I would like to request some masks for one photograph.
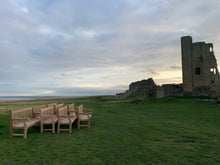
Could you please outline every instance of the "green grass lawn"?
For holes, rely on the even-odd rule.
[[[0,164],[62,164],[103,165],[108,164],[113,165],[117,164],[122,165],[157,164],[183,165],[187,164],[198,165],[211,165],[220,164],[220,105],[206,102],[202,102],[198,99],[178,97],[174,97],[155,100],[144,100],[145,104],[133,104],[125,100],[120,100],[113,97],[91,97],[72,100],[34,101],[4,103],[0,103]],[[86,128],[78,129],[75,123],[72,134],[65,132],[59,134],[48,132],[40,133],[40,127],[29,128],[27,140],[20,137],[9,138],[10,121],[9,112],[11,108],[18,109],[52,102],[65,103],[66,105],[75,102],[76,106],[83,104],[85,108],[93,108],[93,118],[90,129]]]

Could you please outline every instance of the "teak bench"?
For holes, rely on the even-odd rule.
[[[72,133],[72,126],[73,122],[77,119],[77,114],[76,116],[77,111],[74,110],[74,104],[69,105],[64,107],[62,107],[58,109],[58,126],[57,124],[58,129],[57,132],[60,133],[60,131],[69,131],[69,133]],[[62,128],[61,130],[61,125],[68,125],[69,127],[69,129],[64,129]]]
[[[38,124],[40,121],[40,115],[39,107],[43,107],[52,106],[50,105],[42,105],[40,106],[30,107],[18,110],[11,110],[10,115],[10,138],[12,138],[14,136],[23,136],[23,138],[27,138],[27,132],[28,128]],[[24,130],[23,134],[15,134],[13,130],[14,129],[22,129]],[[56,104],[55,102],[54,104]]]
[[[40,118],[34,118],[35,114],[32,107],[28,107],[30,108],[26,108],[14,111],[11,110],[10,125],[10,138],[12,138],[14,136],[23,136],[23,138],[27,138],[27,129],[32,126],[36,125],[40,120]],[[13,129],[22,129],[24,130],[23,134],[15,134],[13,133]]]
[[[51,104],[36,106],[26,108],[18,110],[11,110],[10,115],[10,139],[14,136],[23,136],[23,138],[27,138],[27,131],[29,127],[31,127],[40,123],[40,128],[41,126],[40,132],[43,133],[43,131],[51,131],[55,134],[55,125],[57,121],[58,123],[58,133],[60,133],[60,131],[69,131],[69,133],[72,133],[72,123],[78,119],[78,128],[82,127],[86,127],[90,128],[90,125],[92,117],[92,109],[84,109],[82,103],[79,107],[75,107],[74,103],[67,106],[64,106],[64,104],[60,104],[54,103],[52,104]],[[13,129],[24,129],[23,134],[14,133]],[[69,125],[69,129],[61,129],[60,126],[63,125]],[[46,129],[45,130],[44,125],[52,125],[52,129]],[[79,123],[81,122],[85,122],[86,120],[88,123],[87,125]],[[84,111],[89,111],[89,113],[85,113]]]
[[[62,104],[49,104],[49,107],[40,109],[40,117],[41,129],[41,133],[43,133],[43,131],[53,131],[51,132],[55,133],[55,125],[58,120],[57,114],[58,108],[62,107],[64,106],[63,102]],[[52,125],[52,127],[53,128],[49,129],[44,128],[44,125]]]
[[[45,108],[42,108],[40,111],[40,121],[41,129],[41,133],[43,133],[43,131],[53,131],[51,132],[55,133],[55,125],[58,120],[56,113],[56,105],[53,106]],[[52,125],[52,128],[50,129],[46,128],[48,129],[44,128],[44,125]]]
[[[84,109],[82,103],[78,108],[77,112],[78,120],[78,128],[82,127],[86,127],[90,128],[90,125],[92,117],[92,113],[93,109]],[[87,121],[88,123],[87,125],[83,124],[80,124],[81,121]],[[83,112],[85,111],[90,111],[87,113]]]

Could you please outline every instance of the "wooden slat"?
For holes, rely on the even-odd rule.
[[[60,131],[69,131],[69,129],[60,129]]]
[[[25,134],[11,134],[14,136],[23,136]]]
[[[19,110],[15,110],[11,112],[14,114],[23,112],[32,111],[32,107],[28,107],[28,108],[21,109]]]

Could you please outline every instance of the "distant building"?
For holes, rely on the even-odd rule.
[[[213,48],[213,44],[211,43],[199,42],[192,43],[192,37],[190,36],[185,36],[181,38],[182,65],[183,83],[183,87],[184,95],[203,96],[220,96],[220,78],[217,66],[217,62],[214,53]]]

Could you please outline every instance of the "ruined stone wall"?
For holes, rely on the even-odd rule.
[[[152,78],[148,78],[150,79],[138,81],[136,82],[132,82],[129,86],[129,90],[131,90],[142,87],[146,87],[151,88],[151,89],[156,88],[156,84],[154,82]]]
[[[132,82],[129,86],[129,90],[127,90],[123,93],[117,94],[116,96],[120,98],[136,98],[140,99],[147,98],[153,98],[157,99],[169,96],[182,96],[183,94],[183,89],[182,84],[166,84],[161,86],[157,86],[154,82],[152,78],[148,78],[150,79],[138,81],[136,82]]]
[[[201,42],[197,42],[193,43],[192,41],[192,37],[189,36],[181,37],[182,62],[183,84],[183,89],[185,94],[193,95],[198,96],[216,96],[220,94],[220,88],[219,84],[220,82],[220,78],[217,66],[217,62],[214,53],[213,48],[213,44],[209,43]]]
[[[181,84],[163,84],[165,85],[159,86],[157,88],[157,99],[169,96],[183,96],[183,85]]]
[[[183,85],[183,89],[185,93],[186,94],[191,95],[193,90],[192,83],[192,71],[193,73],[192,64],[192,37],[190,36],[186,36],[181,38],[181,44],[182,62],[182,69]]]

